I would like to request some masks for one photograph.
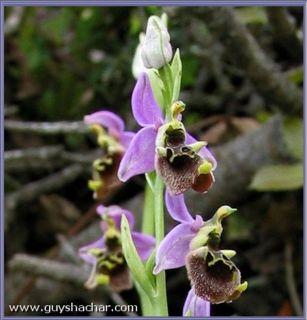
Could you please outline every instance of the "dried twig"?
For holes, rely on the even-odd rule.
[[[63,146],[43,146],[45,147],[24,149],[5,151],[4,154],[4,163],[5,171],[23,169],[25,170],[33,168],[33,169],[40,168],[54,168],[54,160],[59,158],[63,150]]]
[[[18,132],[22,132],[39,134],[52,135],[56,134],[79,133],[86,133],[87,129],[83,122],[79,121],[73,122],[64,121],[60,122],[28,122],[13,120],[6,120],[4,123],[4,129]]]
[[[22,149],[6,151],[4,153],[4,166],[6,172],[11,171],[19,170],[21,171],[25,170],[38,169],[50,169],[74,163],[82,164],[90,166],[93,161],[100,156],[102,150],[96,150],[88,152],[84,154],[72,152],[65,151],[62,146],[47,146],[35,148]]]
[[[9,267],[14,271],[21,271],[39,276],[47,277],[47,278],[70,283],[75,285],[82,286],[88,277],[88,273],[80,267],[76,267],[75,264],[58,262],[51,260],[38,258],[36,257],[24,254],[16,254],[9,263]]]

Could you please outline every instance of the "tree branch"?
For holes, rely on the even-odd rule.
[[[35,199],[42,194],[58,189],[77,178],[83,171],[84,173],[84,168],[79,164],[74,164],[58,172],[40,180],[30,183],[18,190],[14,192],[7,195],[5,201],[6,212],[5,219],[6,228],[13,219],[13,211],[21,202],[26,203],[31,201]]]
[[[51,260],[38,258],[24,254],[17,254],[9,261],[9,268],[13,271],[20,271],[31,274],[44,277],[58,281],[62,281],[79,286],[83,286],[84,282],[88,279],[88,274],[85,270],[70,263],[66,263],[58,262]]]
[[[72,152],[65,151],[62,146],[43,146],[45,147],[23,149],[4,151],[4,166],[6,172],[18,170],[41,169],[48,169],[53,168],[67,164],[74,163],[89,165],[96,159],[100,156],[102,151],[98,149],[93,151],[90,151],[84,154]]]
[[[4,128],[11,131],[20,132],[40,134],[51,135],[57,134],[78,133],[86,133],[87,129],[82,121],[70,122],[66,121],[58,122],[28,122],[13,120],[5,120],[4,124]]]
[[[298,62],[302,64],[303,54],[303,45],[302,41],[298,37],[294,19],[290,15],[285,7],[267,7],[266,9],[270,24],[272,28],[274,39],[277,45],[285,51]]]
[[[265,54],[249,31],[238,19],[233,9],[224,7],[204,7],[195,9],[195,14],[200,18],[202,18],[215,37],[223,44],[227,51],[227,56],[242,70],[246,73],[246,75],[262,95],[266,99],[267,103],[276,105],[284,111],[288,113],[302,113],[302,91],[287,79],[279,70],[272,60]]]

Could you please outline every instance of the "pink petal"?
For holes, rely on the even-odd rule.
[[[154,170],[155,146],[156,135],[157,133],[155,127],[145,127],[136,134],[132,140],[121,161],[118,172],[118,176],[121,181],[125,182],[132,177],[136,175],[143,174]]]
[[[97,207],[97,211],[98,215],[102,216],[102,215],[106,214],[113,219],[118,230],[120,230],[121,224],[121,219],[122,215],[125,215],[129,223],[131,229],[135,228],[134,227],[134,218],[133,214],[129,211],[118,206],[114,205],[108,207],[102,206],[104,205],[100,205]],[[104,232],[106,228],[106,223],[102,221],[102,228]]]
[[[213,168],[214,171],[217,166],[217,162],[215,158],[212,153],[211,153],[207,147],[203,147],[198,153],[200,156],[208,161],[212,164]],[[197,142],[197,140],[192,136],[188,133],[186,133],[186,144],[191,144],[195,142]]]
[[[157,274],[163,270],[169,269],[178,268],[185,265],[185,258],[189,251],[190,242],[195,236],[197,232],[189,223],[182,223],[177,226],[168,233],[159,246],[157,251],[156,260],[156,265],[153,273]]]
[[[124,129],[124,123],[122,119],[114,113],[109,111],[99,111],[94,113],[93,113],[84,117],[84,122],[87,124],[98,124],[108,129],[109,133],[110,134],[116,137],[119,137],[121,133]]]
[[[134,132],[130,132],[126,131],[127,132],[123,132],[120,137],[120,143],[125,149],[129,149],[128,148],[130,144],[130,143],[135,135],[135,133]]]
[[[186,206],[184,199],[184,195],[183,194],[177,195],[172,195],[167,191],[166,190],[165,196],[165,200],[167,209],[169,213],[173,219],[179,222],[192,222],[194,221]]]
[[[188,294],[186,299],[185,302],[183,310],[183,316],[200,317],[209,317],[210,315],[210,303],[207,301],[200,298],[195,295],[194,288],[192,287]]]
[[[132,95],[132,110],[134,117],[138,123],[142,126],[155,125],[158,121],[159,123],[163,120],[162,112],[155,99],[150,83],[147,73],[141,73],[138,79]]]
[[[101,249],[105,248],[104,240],[102,236],[100,239],[92,243],[87,245],[80,248],[79,247],[78,253],[81,258],[86,262],[90,264],[95,264],[96,262],[96,257],[92,255],[88,252],[90,249],[97,248]]]

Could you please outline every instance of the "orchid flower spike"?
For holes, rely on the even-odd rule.
[[[126,217],[132,230],[134,227],[134,218],[132,213],[127,210],[123,209],[118,206],[105,207],[101,205],[97,207],[97,213],[102,219],[100,226],[103,234],[98,240],[79,249],[79,256],[86,262],[92,266],[92,271],[89,278],[85,284],[88,289],[94,288],[98,285],[109,285],[111,289],[117,292],[132,288],[132,283],[130,275],[122,250],[120,234],[120,226],[122,214]],[[135,246],[140,257],[143,261],[147,260],[155,245],[155,239],[151,236],[134,231],[133,230],[132,236]]]
[[[97,136],[97,143],[103,150],[103,154],[101,158],[95,160],[93,164],[93,176],[89,183],[89,188],[94,191],[94,198],[100,199],[107,193],[109,189],[118,185],[117,173],[120,162],[134,135],[134,132],[125,131],[124,123],[122,119],[114,113],[107,111],[99,111],[84,117],[84,121]]]
[[[211,219],[204,222],[201,216],[197,215],[194,220],[190,214],[185,204],[183,195],[173,196],[167,193],[166,196],[166,206],[172,218],[181,223],[172,230],[165,237],[158,248],[156,258],[156,263],[153,273],[157,274],[163,270],[186,266],[188,272],[188,276],[196,296],[212,303],[230,302],[235,299],[237,299],[247,286],[247,282],[241,283],[241,276],[240,272],[231,259],[236,253],[232,250],[219,250],[219,243],[223,229],[222,224],[223,219],[237,210],[227,206],[223,206],[219,208]]]
[[[177,102],[172,106],[171,115],[172,119],[164,119],[161,109],[156,102],[147,73],[142,73],[138,79],[132,95],[132,110],[135,119],[143,128],[136,133],[129,146],[119,166],[118,175],[119,179],[124,182],[135,175],[148,173],[156,169],[163,179],[170,193],[175,194],[179,194],[191,188],[199,192],[206,192],[211,186],[214,181],[213,171],[216,169],[216,161],[214,157],[206,147],[206,143],[196,141],[191,135],[187,133],[180,119],[184,106],[183,102]]]

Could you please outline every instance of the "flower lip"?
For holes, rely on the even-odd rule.
[[[239,270],[231,260],[225,255],[224,255],[222,250],[213,250],[205,246],[189,253],[186,258],[186,264],[188,275],[192,285],[194,286],[196,295],[201,298],[215,304],[226,302],[230,302],[240,296],[241,292],[246,289],[246,285],[240,283],[241,279],[241,274]]]

